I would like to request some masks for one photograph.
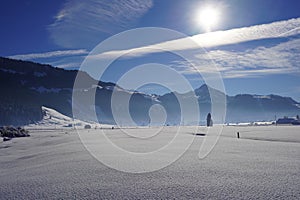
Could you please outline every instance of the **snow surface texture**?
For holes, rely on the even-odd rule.
[[[9,142],[0,142],[0,199],[133,199],[237,199],[300,199],[300,126],[271,126],[245,127],[229,126],[224,128],[218,143],[210,154],[203,160],[198,159],[198,153],[204,138],[210,136],[205,134],[206,127],[200,127],[199,132],[193,133],[189,127],[184,128],[186,137],[195,137],[194,142],[186,153],[178,160],[169,166],[158,171],[142,174],[123,173],[107,167],[99,162],[83,147],[75,130],[71,128],[62,130],[32,130],[29,138],[15,138]],[[129,146],[132,151],[140,151],[140,145],[134,146],[130,137],[124,137],[120,129],[109,130],[105,133],[110,134],[120,145]],[[79,130],[88,134],[102,133],[100,129]],[[161,134],[168,133],[176,130],[176,127],[167,127]],[[137,129],[135,133],[151,132],[151,128]],[[240,139],[236,138],[236,132],[240,133]],[[164,142],[162,136],[160,142]]]

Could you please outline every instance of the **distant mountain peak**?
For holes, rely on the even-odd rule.
[[[111,101],[112,93],[116,92],[118,98],[126,97],[130,97],[130,114],[141,124],[146,124],[149,120],[149,110],[153,104],[160,104],[165,107],[168,117],[168,123],[173,124],[180,123],[180,106],[177,97],[182,97],[187,100],[196,97],[198,101],[202,113],[211,112],[211,100],[226,101],[227,105],[227,113],[226,120],[229,122],[244,122],[274,119],[274,116],[295,116],[300,114],[300,104],[289,97],[284,97],[277,95],[256,95],[244,94],[233,96],[229,96],[205,83],[193,91],[179,94],[175,91],[162,95],[151,95],[131,90],[127,90],[120,87],[114,83],[98,81],[94,79],[86,72],[75,70],[68,70],[57,68],[51,66],[25,61],[16,60],[0,57],[0,91],[3,95],[0,99],[0,125],[22,125],[32,123],[36,123],[42,119],[42,106],[50,107],[67,116],[72,116],[74,106],[72,98],[74,82],[79,73],[82,77],[83,83],[79,85],[79,89],[74,91],[81,97],[79,102],[76,102],[76,112],[82,113],[82,120],[89,120],[91,108],[96,108],[97,115],[101,123],[115,123],[111,108]],[[95,105],[90,105],[85,101],[87,97],[95,91],[96,88]],[[124,106],[120,102],[120,110]]]

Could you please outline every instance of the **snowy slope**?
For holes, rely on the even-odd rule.
[[[30,128],[74,128],[75,125],[77,129],[78,128],[84,128],[85,125],[89,125],[93,128],[98,127],[101,125],[93,122],[85,122],[80,120],[74,119],[64,115],[53,109],[43,106],[42,109],[44,115],[42,120],[34,124],[31,124],[25,127]]]

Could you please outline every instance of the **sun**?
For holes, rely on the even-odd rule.
[[[207,6],[199,11],[196,17],[197,23],[201,26],[208,32],[210,32],[212,28],[216,26],[219,20],[220,14],[219,10],[216,8]]]

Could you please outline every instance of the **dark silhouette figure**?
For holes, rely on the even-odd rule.
[[[212,120],[211,115],[212,114],[208,113],[207,117],[206,121],[207,119],[207,127],[214,125],[213,124]]]

